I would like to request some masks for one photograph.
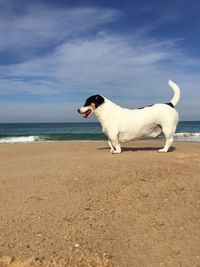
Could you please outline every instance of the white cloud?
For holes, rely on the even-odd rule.
[[[148,102],[148,97],[157,99],[161,96],[164,98],[171,95],[170,90],[160,90],[163,86],[167,87],[167,80],[170,78],[175,78],[189,87],[188,81],[192,76],[192,81],[200,79],[191,73],[189,78],[183,70],[183,73],[176,71],[176,64],[184,59],[178,57],[179,51],[172,41],[150,43],[146,42],[142,47],[137,44],[141,41],[133,37],[131,44],[126,38],[119,36],[102,34],[102,33],[92,38],[67,42],[57,47],[54,53],[43,58],[31,60],[27,62],[0,68],[1,77],[4,77],[1,82],[0,89],[0,94],[7,94],[22,93],[26,94],[50,96],[60,95],[61,99],[63,93],[68,94],[76,92],[78,97],[79,93],[95,93],[98,89],[103,95],[114,96],[124,94],[125,98],[134,97],[136,102],[146,97]],[[164,62],[171,61],[166,69]],[[176,58],[175,62],[172,61]]]
[[[5,78],[1,88],[3,89],[6,82],[8,81],[7,88],[14,88],[14,84],[18,84],[19,90],[26,91],[27,87],[27,93],[47,93],[52,94],[59,93],[63,90],[81,90],[81,88],[90,90],[96,88],[101,88],[103,85],[103,90],[112,89],[113,86],[120,87],[124,84],[129,91],[129,86],[134,85],[139,75],[147,76],[155,74],[158,69],[159,62],[166,60],[174,56],[174,52],[168,52],[169,43],[165,49],[166,43],[146,44],[142,47],[138,44],[138,40],[133,38],[131,43],[124,37],[113,35],[108,35],[101,33],[92,38],[66,42],[56,48],[53,54],[47,56],[39,59],[38,58],[27,62],[0,68],[1,74]],[[46,91],[41,89],[46,87]],[[6,80],[9,76],[10,80]]]

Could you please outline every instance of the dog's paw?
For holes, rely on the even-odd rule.
[[[114,150],[113,149],[112,154],[121,154],[121,151]]]
[[[162,148],[163,149],[159,149],[158,152],[163,153],[167,153],[168,151]]]

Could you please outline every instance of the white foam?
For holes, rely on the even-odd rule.
[[[200,132],[183,132],[181,133],[176,133],[174,136],[177,141],[187,141],[200,142]]]
[[[31,136],[25,137],[21,136],[23,137],[8,137],[0,138],[0,144],[18,143],[21,143],[34,142],[40,139],[36,136]]]

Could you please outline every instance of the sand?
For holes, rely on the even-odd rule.
[[[200,143],[176,143],[176,149],[169,153],[163,154],[156,151],[164,144],[157,142],[151,142],[146,141],[126,144],[121,155],[111,155],[105,142],[58,142],[0,145],[0,266],[103,266],[118,266],[122,267],[147,266],[200,266]]]

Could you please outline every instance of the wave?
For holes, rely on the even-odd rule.
[[[180,141],[188,141],[199,142],[200,140],[200,132],[182,132],[178,133],[174,133],[176,134],[174,136],[175,140]]]
[[[30,135],[24,136],[4,136],[0,135],[0,144],[3,144],[24,143],[36,142],[41,141],[39,142],[48,141],[90,141],[107,140],[107,137],[102,133],[89,133],[91,134],[83,133],[66,133],[64,134],[47,134],[34,136]],[[174,137],[176,141],[185,141],[196,142],[200,142],[200,132],[181,132],[175,134]],[[157,139],[162,139],[165,137],[161,136]]]
[[[106,136],[103,134],[95,133],[97,134],[79,134],[69,133],[67,134],[51,134],[32,136],[4,136],[0,135],[0,144],[7,144],[12,143],[10,144],[17,143],[25,143],[34,142],[41,141],[39,142],[46,141],[88,141],[92,140],[96,141],[101,140],[106,140]]]
[[[175,136],[180,137],[200,137],[200,133],[186,132],[182,132],[184,133],[176,133]]]
[[[22,136],[18,137],[8,137],[0,138],[0,144],[16,143],[21,143],[34,142],[39,140],[39,137],[35,136]]]

